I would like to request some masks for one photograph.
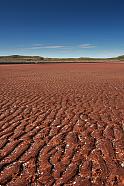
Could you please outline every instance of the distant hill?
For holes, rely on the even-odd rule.
[[[117,59],[124,60],[124,55],[120,56],[118,56]]]
[[[0,56],[0,63],[8,63],[6,64],[11,63],[36,63],[41,62],[45,59],[43,57],[39,56],[26,56],[16,55],[12,55],[10,56]]]
[[[78,62],[84,62],[82,63],[87,62],[119,62],[124,61],[124,55],[112,58],[91,58],[87,57],[73,58],[45,58],[41,56],[26,56],[16,55],[13,55],[9,56],[0,56],[0,64],[20,64],[22,63],[27,64],[31,64],[35,63],[33,64],[44,63],[54,63],[52,62],[56,63],[71,62],[69,63]]]

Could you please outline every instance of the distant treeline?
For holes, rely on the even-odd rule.
[[[33,64],[50,63],[72,63],[74,62],[79,63],[84,62],[82,63],[89,62],[105,62],[114,61],[112,62],[117,61],[124,61],[124,55],[113,58],[91,58],[87,57],[73,58],[45,58],[41,56],[26,56],[16,55],[12,55],[10,56],[0,56],[0,64]]]

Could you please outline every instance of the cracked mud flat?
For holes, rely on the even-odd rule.
[[[0,185],[15,186],[92,186],[124,186],[124,64],[45,64],[43,65],[1,65],[0,68]]]

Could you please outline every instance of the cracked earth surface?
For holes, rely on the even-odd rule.
[[[74,186],[124,186],[124,64],[44,64],[42,65],[0,65],[0,185],[13,186]]]

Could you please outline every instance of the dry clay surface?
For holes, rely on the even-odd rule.
[[[0,65],[0,185],[15,186],[92,186],[124,186],[124,64],[44,64],[42,65]]]

